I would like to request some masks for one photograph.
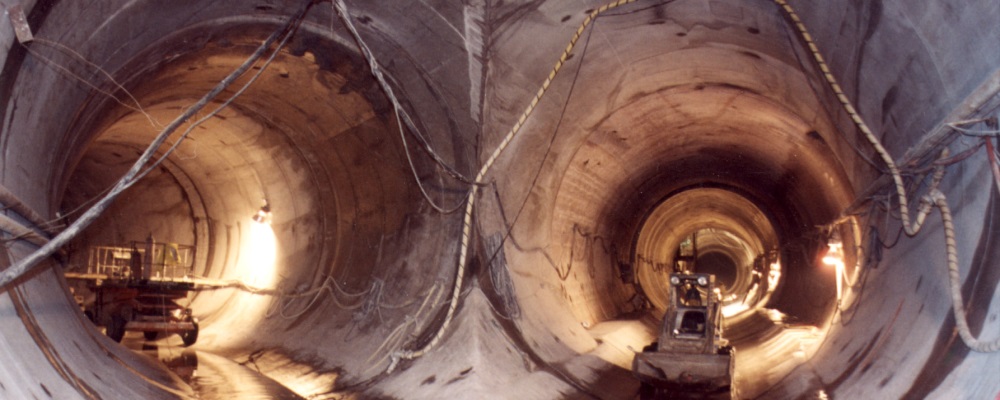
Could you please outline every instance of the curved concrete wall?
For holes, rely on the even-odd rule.
[[[939,218],[934,213],[924,231],[885,250],[900,225],[878,208],[890,194],[871,149],[839,104],[784,14],[771,2],[714,1],[638,2],[606,11],[586,29],[536,108],[478,187],[470,259],[455,316],[438,343],[434,336],[447,318],[463,226],[461,213],[437,214],[420,194],[419,183],[443,206],[459,205],[469,186],[447,175],[407,133],[404,144],[390,104],[329,2],[313,5],[299,30],[252,86],[226,109],[197,128],[155,172],[124,194],[104,216],[53,261],[3,291],[0,301],[0,355],[25,368],[0,368],[0,392],[6,397],[85,397],[167,398],[194,394],[179,378],[104,338],[77,312],[58,271],[77,266],[87,245],[154,238],[194,244],[198,272],[214,279],[244,281],[273,291],[259,294],[233,288],[200,292],[192,304],[204,327],[198,349],[246,362],[304,397],[342,392],[393,398],[632,398],[638,385],[629,375],[630,351],[651,341],[664,294],[661,271],[642,266],[647,247],[663,253],[662,264],[688,229],[659,227],[664,243],[636,246],[655,207],[700,192],[699,205],[718,203],[688,220],[691,229],[710,227],[745,235],[759,255],[775,246],[780,261],[770,297],[727,324],[742,357],[737,379],[743,395],[776,398],[817,396],[991,398],[1000,386],[981,371],[995,370],[1000,355],[970,352],[954,334]],[[163,126],[230,72],[299,6],[265,1],[138,3],[22,2],[37,40],[26,47],[15,43],[8,20],[0,22],[4,43],[0,144],[3,185],[48,219],[73,211],[111,184]],[[551,1],[521,4],[396,2],[349,4],[353,20],[429,147],[460,174],[473,177],[531,100],[575,30],[599,2]],[[999,49],[985,45],[999,7],[984,1],[959,9],[935,2],[918,10],[896,1],[865,5],[794,4],[849,96],[907,172],[926,165],[934,147],[947,143],[956,153],[980,142],[938,127],[943,122],[996,115]],[[984,152],[948,167],[943,188],[955,213],[965,290],[973,332],[987,339],[997,336],[996,197]],[[839,300],[834,270],[819,262],[834,230],[845,243],[848,281]],[[273,212],[274,263],[264,262],[258,227],[249,219],[266,200]],[[24,257],[33,246],[10,240],[2,258],[4,265]],[[395,363],[395,356],[435,343],[425,356]],[[858,229],[834,221],[860,209]],[[771,343],[798,347],[785,353],[767,353]],[[774,233],[745,225],[767,218]],[[752,263],[740,262],[739,276],[751,276]]]

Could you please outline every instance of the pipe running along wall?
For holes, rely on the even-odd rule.
[[[401,139],[392,104],[372,77],[365,59],[329,3],[315,4],[298,30],[251,86],[220,113],[197,127],[162,164],[127,192],[48,266],[4,290],[0,316],[20,324],[3,324],[0,354],[32,367],[24,373],[0,372],[1,393],[12,395],[163,397],[192,394],[189,387],[102,337],[81,318],[52,264],[77,268],[89,247],[147,238],[194,245],[196,273],[220,280],[238,280],[263,292],[232,287],[198,293],[192,303],[204,327],[198,348],[256,364],[260,371],[304,396],[340,391],[410,399],[487,392],[519,382],[518,398],[629,398],[638,386],[628,375],[629,351],[646,345],[666,304],[666,278],[686,237],[700,244],[696,269],[716,273],[732,310],[726,331],[751,359],[738,375],[745,394],[776,397],[827,393],[943,393],[970,380],[984,393],[990,385],[947,371],[995,362],[995,355],[965,358],[958,349],[901,333],[942,324],[948,307],[927,304],[943,292],[940,266],[897,251],[885,253],[880,267],[857,267],[873,257],[873,234],[861,225],[837,221],[879,175],[859,154],[870,154],[783,14],[772,2],[639,2],[606,10],[589,24],[529,117],[477,187],[468,264],[459,258],[462,215],[437,213],[424,201],[418,183],[440,204],[461,204],[470,185],[452,178],[422,150],[416,133],[450,166],[470,179],[508,132],[576,28],[591,12],[574,1],[548,1],[542,6],[490,5],[352,4],[350,14],[417,129]],[[196,5],[107,2],[104,11],[67,2],[43,2],[27,9],[36,41],[7,51],[3,73],[3,185],[45,217],[73,216],[118,179],[161,128],[229,73],[299,6],[224,1]],[[817,327],[799,343],[808,350],[779,364],[756,350],[783,324]],[[919,359],[953,356],[940,380],[925,388],[912,382],[937,372],[929,366],[888,374],[905,363],[892,352],[920,346]],[[820,262],[834,233],[844,243],[846,293],[838,299],[836,270]],[[958,223],[975,227],[976,210],[993,210],[996,202],[982,193],[963,199]],[[983,237],[996,228],[968,229],[963,254],[977,254],[973,264],[995,250]],[[436,343],[429,353],[385,374],[395,355]],[[997,274],[983,271],[975,302],[990,298]],[[456,268],[468,269],[458,303],[449,303]],[[20,260],[33,246],[13,240],[3,260]],[[256,224],[250,218],[266,201],[272,212],[270,224]],[[912,275],[885,271],[903,262],[920,266]],[[453,322],[436,338],[450,304],[457,304]],[[113,373],[98,379],[82,373],[95,364]],[[974,314],[979,328],[989,304],[976,303]],[[847,316],[881,322],[860,327]],[[232,95],[249,74],[211,104]]]

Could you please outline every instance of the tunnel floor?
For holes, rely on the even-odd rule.
[[[760,309],[741,318],[741,328],[754,333],[730,342],[736,351],[734,383],[740,398],[758,398],[766,395],[770,389],[787,376],[793,369],[810,359],[815,353],[823,338],[822,332],[817,326],[788,323],[782,320],[782,315],[774,310]],[[662,320],[649,313],[638,317],[603,322],[590,327],[589,331],[600,344],[592,354],[626,370],[630,370],[634,352],[655,340],[655,333]],[[816,388],[818,399],[823,389]]]
[[[193,389],[196,398],[207,400],[242,399],[266,399],[297,400],[303,398],[288,388],[254,369],[252,359],[241,363],[208,351],[183,347],[178,337],[174,336],[153,341],[147,341],[140,332],[128,332],[121,343],[131,350],[161,363]]]
[[[185,348],[178,336],[172,335],[148,342],[140,332],[127,332],[122,342],[126,348],[161,363],[192,388],[197,398],[211,400],[236,398],[303,399],[299,394],[261,372],[254,355],[233,355],[217,353],[213,349],[196,346]],[[730,341],[736,350],[734,383],[740,398],[757,398],[770,396],[768,391],[788,375],[793,369],[809,360],[824,339],[821,327],[793,323],[783,320],[786,316],[775,310],[761,308],[740,315],[738,319],[724,324],[727,329],[737,328],[743,335]],[[650,311],[619,319],[606,321],[585,328],[598,344],[594,350],[578,355],[566,365],[592,365],[594,359],[600,359],[618,368],[619,372],[605,374],[616,381],[628,376],[635,352],[654,341],[662,319]],[[350,398],[367,394],[334,387],[331,398]],[[634,382],[604,382],[617,390],[634,387]],[[822,398],[823,388],[815,388],[816,398]],[[626,394],[620,393],[622,398],[631,398]]]
[[[639,382],[631,371],[635,353],[656,339],[670,294],[668,270],[712,273],[724,288],[722,306],[746,305],[724,322],[724,336],[735,349],[734,387],[740,398],[994,398],[998,383],[980,375],[997,364],[996,354],[980,354],[969,336],[996,337],[998,205],[990,177],[1000,180],[991,140],[960,136],[956,125],[996,130],[996,53],[965,51],[938,21],[970,21],[979,7],[908,7],[901,1],[836,7],[802,3],[802,20],[785,1],[615,1],[594,9],[574,1],[362,2],[249,2],[225,1],[190,4],[27,2],[30,40],[1,49],[5,62],[0,90],[5,119],[0,126],[0,177],[9,244],[0,250],[0,273],[34,263],[46,266],[0,293],[0,338],[0,353],[13,361],[0,370],[0,397],[180,398],[373,399],[481,398],[626,400],[638,397]],[[197,344],[184,348],[176,336],[151,341],[129,332],[120,347],[92,329],[60,274],[89,263],[87,249],[152,238],[191,248],[191,275],[232,283],[188,297],[185,335],[205,327]],[[152,156],[162,157],[114,204],[114,188]],[[911,234],[906,210],[937,206],[923,235]],[[190,118],[182,140],[162,124]],[[958,246],[945,202],[945,192],[953,202]],[[961,155],[931,161],[931,152],[950,149]],[[889,193],[888,174],[897,180],[898,201]],[[195,122],[190,104],[209,104]]]

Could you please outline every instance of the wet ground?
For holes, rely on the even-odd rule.
[[[259,399],[296,400],[303,398],[279,383],[251,368],[228,359],[208,352],[184,348],[177,336],[148,341],[140,333],[128,332],[122,342],[128,348],[162,362],[195,390],[198,399],[213,400],[246,399]]]
[[[304,399],[291,390],[253,368],[253,364],[245,365],[212,353],[183,347],[180,338],[175,335],[148,342],[139,332],[128,332],[122,342],[126,347],[159,361],[164,364],[195,390],[197,398],[209,400],[234,399]],[[759,331],[757,337],[736,343],[736,369],[734,383],[742,398],[755,398],[762,395],[797,365],[812,355],[822,336],[814,327],[794,327],[770,321],[763,321],[769,328]],[[653,340],[656,321],[638,319],[606,322],[590,329],[601,344],[592,354],[624,369],[630,369],[633,353],[644,344]],[[822,392],[816,398],[826,398]]]
[[[814,326],[794,326],[772,319],[764,312],[746,317],[744,324],[757,325],[751,329],[754,334],[732,342],[735,348],[735,370],[733,383],[741,399],[774,398],[766,394],[768,390],[780,381],[797,366],[813,356],[822,338],[822,333]],[[601,344],[593,354],[624,369],[630,369],[634,352],[655,340],[655,330],[661,322],[647,315],[634,319],[604,322],[588,329]],[[821,399],[826,398],[826,393],[820,392],[811,398]]]

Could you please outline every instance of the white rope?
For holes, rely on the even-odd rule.
[[[351,20],[345,4],[342,0],[334,0],[333,5],[341,21],[348,29],[357,43],[364,57],[368,62],[370,71],[393,105],[398,118],[400,115],[403,120],[412,131],[435,162],[454,178],[465,183],[473,183],[444,161],[430,146],[426,139],[422,136],[407,112],[401,105],[390,86],[387,82],[373,53],[367,45]]]
[[[462,286],[467,267],[472,225],[472,219],[475,206],[476,188],[484,184],[485,177],[500,155],[523,126],[569,57],[573,49],[585,30],[597,16],[606,11],[635,1],[637,0],[618,0],[595,9],[586,17],[576,31],[548,76],[519,118],[480,169],[474,180],[473,185],[467,197],[460,245],[460,249],[455,281],[449,306],[443,322],[429,342],[418,349],[396,352],[392,357],[392,361],[387,369],[387,373],[392,373],[401,359],[410,360],[418,358],[426,354],[439,344],[452,321],[460,300]],[[347,12],[343,0],[336,0],[337,8],[343,19],[347,20]],[[353,31],[352,25],[347,22]]]
[[[818,48],[799,17],[785,0],[772,0],[783,9],[794,24],[822,72],[828,84],[836,95],[846,112],[889,168],[896,190],[899,201],[900,217],[906,234],[912,237],[918,233],[931,209],[936,206],[941,212],[945,233],[952,304],[959,333],[964,343],[971,349],[978,352],[994,352],[1000,350],[1000,338],[992,342],[981,341],[973,336],[967,322],[967,318],[962,299],[960,274],[954,228],[950,211],[945,196],[938,188],[944,172],[942,165],[937,166],[928,194],[921,198],[916,218],[911,222],[908,206],[907,195],[900,171],[892,158],[858,113],[840,87],[820,53]],[[950,127],[968,134],[972,134],[957,127],[958,123],[952,123]],[[947,148],[942,153],[941,159],[947,158]],[[976,132],[985,135],[994,135],[990,132]]]

